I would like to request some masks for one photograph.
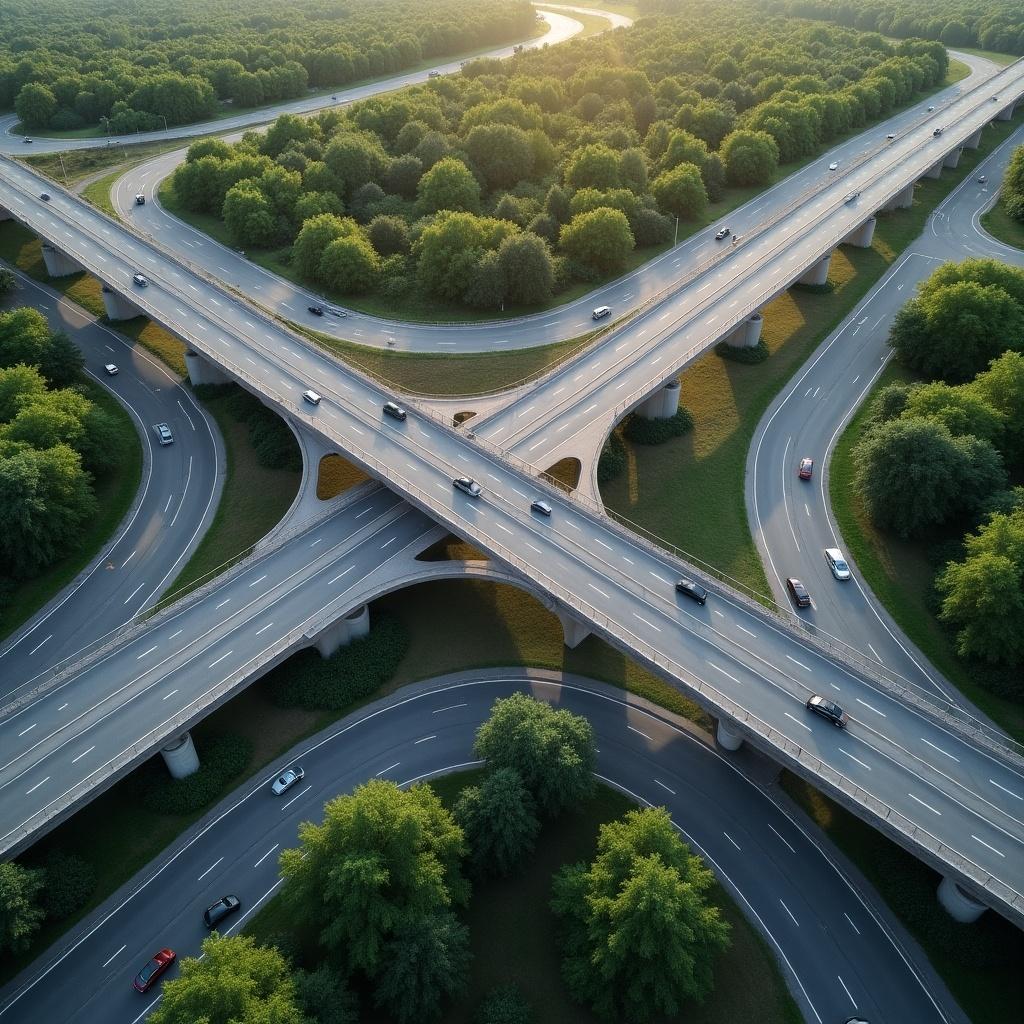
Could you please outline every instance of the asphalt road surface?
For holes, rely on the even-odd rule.
[[[494,698],[522,689],[587,717],[594,727],[599,752],[598,775],[642,803],[667,806],[685,839],[714,867],[718,878],[768,940],[808,1021],[829,1024],[857,1013],[877,1024],[921,1024],[964,1020],[926,970],[921,976],[869,907],[809,835],[730,762],[685,731],[670,715],[608,687],[579,680],[564,686],[538,681],[526,684],[516,670],[503,680],[426,683],[355,713],[296,753],[307,774],[302,784],[278,799],[269,792],[269,782],[292,758],[286,759],[229,797],[198,833],[188,836],[135,880],[128,896],[95,914],[60,951],[55,949],[1,993],[0,1019],[11,1022],[134,1024],[156,1004],[159,988],[143,997],[131,989],[132,977],[156,950],[168,945],[182,955],[196,955],[205,933],[201,911],[228,892],[240,897],[243,913],[225,922],[224,932],[234,933],[279,885],[277,861],[281,849],[295,844],[298,823],[321,818],[323,802],[375,776],[406,785],[473,762],[472,741]]]
[[[174,579],[212,520],[224,467],[222,447],[214,425],[186,388],[156,359],[49,288],[18,272],[19,288],[7,305],[30,305],[46,315],[52,328],[64,330],[84,353],[87,374],[113,394],[129,412],[144,448],[144,468],[136,506],[81,576],[0,645],[0,697],[133,618],[156,599]],[[175,443],[161,447],[152,428],[158,422],[169,423]],[[110,362],[119,368],[116,376],[108,376],[103,367]]]

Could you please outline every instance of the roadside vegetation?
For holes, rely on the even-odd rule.
[[[546,49],[522,51],[509,61],[470,61],[461,73],[306,118],[283,115],[263,134],[251,132],[233,146],[214,139],[195,143],[162,193],[163,202],[277,272],[315,286],[333,299],[376,314],[426,321],[517,315],[566,301],[644,261],[775,180],[779,166],[807,160],[831,141],[864,127],[946,80],[949,59],[939,43],[907,42],[896,46],[843,29],[810,28],[804,21],[767,17],[750,0],[724,8],[707,0],[688,0],[675,6],[681,17],[645,19],[629,29]],[[760,46],[767,32],[774,40],[770,53]]]
[[[994,206],[982,216],[981,222],[988,232],[1004,243],[1024,250],[1024,146],[1019,146],[1013,152],[1002,181],[999,197]]]

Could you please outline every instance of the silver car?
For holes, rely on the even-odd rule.
[[[164,423],[153,424],[153,429],[157,436],[160,445],[165,446],[173,443],[173,434],[168,424]]]
[[[826,548],[824,551],[826,561],[834,577],[838,580],[849,580],[851,576],[849,567],[843,556],[842,552],[836,548]]]
[[[478,483],[472,479],[467,477],[460,477],[453,480],[453,486],[473,498],[479,498],[482,490]]]
[[[304,779],[304,771],[302,767],[296,764],[284,770],[274,781],[271,788],[274,795],[280,796],[299,783]]]

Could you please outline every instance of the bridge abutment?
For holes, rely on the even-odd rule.
[[[102,295],[107,318],[112,321],[129,320],[142,315],[142,311],[132,302],[105,284],[102,288]]]
[[[209,384],[214,385],[229,383],[231,379],[226,373],[199,353],[190,350],[185,353],[185,363],[191,385]]]
[[[556,610],[556,614],[562,626],[564,645],[571,649],[578,647],[591,633],[590,626],[565,611]]]
[[[803,274],[798,280],[799,284],[814,286],[821,286],[827,283],[832,252],[829,252],[807,270]]]
[[[42,244],[42,254],[49,277],[56,278],[67,276],[81,272],[83,268],[74,258],[44,240]]]
[[[319,633],[315,640],[315,646],[323,658],[328,659],[341,647],[346,645],[352,641],[368,634],[370,628],[369,605],[363,605],[342,616]]]
[[[873,236],[877,221],[875,217],[871,217],[859,227],[855,229],[843,239],[842,244],[858,247],[867,248],[871,246],[873,240]]]
[[[967,893],[949,876],[944,876],[937,890],[937,895],[940,905],[957,921],[963,923],[974,923],[988,907]]]
[[[200,762],[190,732],[186,732],[173,740],[161,749],[161,754],[171,776],[176,779],[184,778],[199,770]]]
[[[743,744],[743,737],[741,733],[722,719],[718,719],[716,725],[716,730],[715,734],[718,744],[725,749],[731,751],[736,751],[740,749]]]
[[[636,410],[637,414],[643,418],[648,419],[671,418],[678,411],[680,398],[680,386],[678,378],[672,378],[643,402]]]

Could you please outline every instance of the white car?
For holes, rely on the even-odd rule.
[[[304,779],[304,771],[302,767],[296,764],[284,770],[274,781],[271,788],[274,795],[280,796],[296,785]]]
[[[159,423],[152,426],[158,438],[159,443],[162,447],[173,443],[173,435],[171,430],[167,423]]]
[[[320,404],[322,397],[320,394],[312,390],[305,390],[302,396],[305,401],[312,405],[316,406]]]
[[[453,486],[474,499],[479,498],[482,492],[480,485],[474,480],[467,477],[461,477],[453,479]]]
[[[843,556],[842,552],[836,548],[826,548],[824,551],[826,561],[834,577],[838,580],[849,580],[852,576],[848,565]]]
[[[839,165],[838,162],[831,162],[828,167],[829,171],[836,171]]]
[[[113,376],[119,374],[119,369],[117,365],[113,363],[108,363],[104,365],[104,369],[108,376]]]

